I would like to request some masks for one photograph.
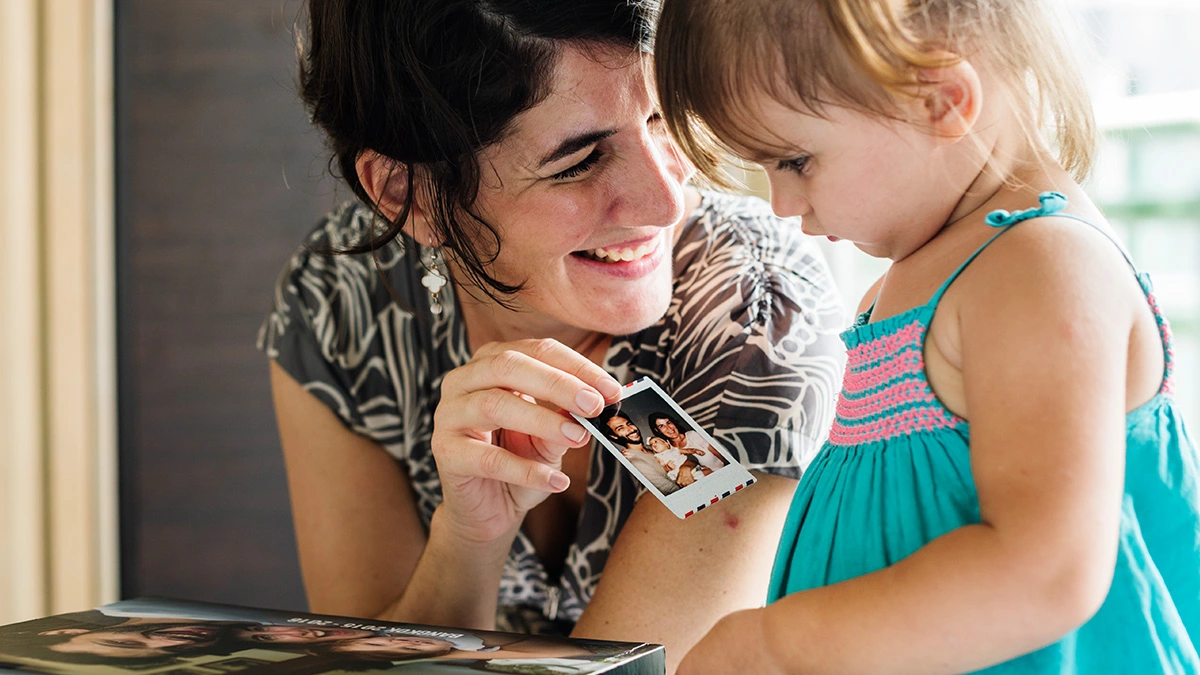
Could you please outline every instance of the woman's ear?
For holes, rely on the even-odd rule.
[[[372,150],[366,150],[358,155],[355,165],[358,178],[366,193],[382,215],[394,222],[403,211],[408,195],[409,178],[407,165],[388,158]],[[422,244],[431,243],[432,229],[428,227],[426,209],[416,184],[417,176],[414,180],[414,192],[404,228],[412,237]]]
[[[935,69],[923,69],[920,74],[923,95],[924,119],[936,136],[949,144],[961,139],[971,132],[980,115],[983,95],[978,73],[968,60],[964,59],[953,65]]]
[[[78,628],[74,628],[72,629],[58,629],[39,632],[38,635],[45,636],[76,635],[90,632],[90,629]]]

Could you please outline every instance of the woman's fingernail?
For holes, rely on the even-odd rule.
[[[600,395],[590,390],[581,390],[577,395],[575,401],[581,412],[585,414],[589,414],[603,407],[604,401]]]
[[[621,393],[621,385],[608,376],[596,383],[596,388],[603,396],[606,400],[611,399],[615,399],[619,397]]]
[[[587,438],[588,432],[584,427],[572,422],[564,422],[561,428],[564,435],[569,439],[577,443],[583,442]]]
[[[570,478],[563,473],[555,471],[551,474],[549,482],[552,488],[560,492],[566,489],[570,484]]]

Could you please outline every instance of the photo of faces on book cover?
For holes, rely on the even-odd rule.
[[[115,603],[92,610],[48,617],[0,627],[0,672],[32,672],[53,675],[232,675],[297,675],[383,671],[411,673],[523,673],[553,675],[608,673],[622,675],[664,673],[663,647],[657,645],[558,638],[375,621],[161,599],[140,599]]]

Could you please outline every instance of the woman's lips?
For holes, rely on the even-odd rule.
[[[590,253],[595,250],[575,252],[571,256],[572,260],[588,269],[623,279],[637,279],[650,273],[663,262],[669,247],[664,245],[662,235],[634,246],[622,245],[619,252],[629,250],[636,254],[640,250],[645,252],[628,260],[615,260],[611,258],[600,259]],[[611,251],[619,247],[606,247]]]

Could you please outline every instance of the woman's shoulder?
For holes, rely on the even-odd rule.
[[[767,202],[757,197],[706,191],[702,193],[703,200],[698,212],[680,237],[679,253],[704,254],[706,262],[727,261],[732,264],[773,266],[782,269],[794,269],[796,265],[810,260],[824,267],[824,260],[815,242],[801,231],[799,219],[777,217]]]
[[[350,201],[339,205],[319,221],[308,233],[283,266],[277,279],[270,313],[259,335],[259,346],[275,358],[283,334],[301,332],[310,334],[318,342],[325,357],[332,360],[338,355],[362,350],[351,348],[350,342],[373,335],[372,327],[383,310],[407,311],[394,300],[411,300],[410,275],[404,274],[405,248],[401,237],[372,253],[344,253],[348,249],[365,242],[381,231],[372,211],[360,202]]]
[[[289,268],[293,270],[308,270],[319,276],[359,278],[378,277],[380,272],[388,272],[404,258],[405,246],[402,234],[372,253],[346,253],[349,249],[369,243],[373,236],[382,236],[384,228],[370,209],[359,201],[348,201],[337,206],[317,223],[308,233],[291,258]]]
[[[345,253],[348,249],[364,244],[382,231],[372,211],[360,202],[350,201],[339,205],[312,228],[284,266],[277,283],[276,305],[289,296],[311,310],[327,309],[330,303],[368,308],[390,303],[397,294],[402,300],[408,292],[403,276],[392,272],[405,260],[405,247],[402,235],[372,253]]]
[[[702,203],[697,213],[680,234],[675,250],[676,300],[674,307],[683,312],[730,310],[730,317],[740,317],[743,323],[765,322],[783,307],[800,309],[805,321],[840,329],[844,321],[842,302],[822,252],[812,239],[803,234],[796,219],[777,217],[763,199],[704,191]]]

